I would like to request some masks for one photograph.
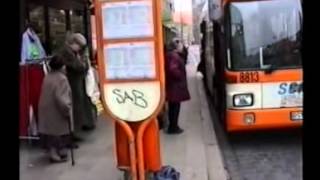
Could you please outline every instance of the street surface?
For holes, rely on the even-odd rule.
[[[213,109],[211,98],[206,95],[201,77],[196,71],[197,64],[199,63],[199,50],[198,46],[192,46],[189,50],[189,55],[187,68],[188,76],[188,84],[192,100],[182,103],[179,123],[185,131],[182,135],[168,135],[161,130],[161,148],[163,165],[170,165],[177,169],[181,174],[181,180],[224,180],[228,179],[237,180],[302,180],[302,134],[300,130],[296,130],[283,132],[272,132],[250,133],[228,136],[224,131]],[[20,180],[122,180],[122,173],[116,169],[113,142],[114,138],[113,125],[110,119],[104,118],[102,115],[97,122],[97,129],[86,135],[86,139],[75,152],[76,164],[73,168],[70,161],[62,164],[50,164],[47,159],[44,152],[40,149],[23,143],[20,149]]]
[[[171,165],[181,173],[181,180],[226,180],[226,175],[220,150],[217,141],[210,115],[202,81],[196,71],[196,66],[199,61],[198,47],[196,46],[191,48],[189,56],[187,68],[188,78],[188,84],[191,96],[191,100],[183,103],[181,109],[179,123],[185,132],[179,135],[168,135],[162,131],[160,132],[161,152],[163,165]],[[122,173],[117,170],[115,161],[113,142],[114,138],[113,125],[111,120],[101,116],[97,123],[97,127],[93,132],[86,135],[86,139],[75,152],[76,165],[73,168],[70,161],[62,164],[50,164],[43,150],[26,144],[20,147],[20,179],[23,180],[122,180]]]
[[[228,135],[223,129],[222,122],[218,119],[213,106],[212,97],[207,96],[211,117],[215,128],[215,132],[218,139],[220,149],[223,155],[224,163],[228,175],[228,179],[237,180],[302,180],[302,134],[301,129],[296,130],[278,131],[268,131],[256,133],[251,132],[242,134]]]

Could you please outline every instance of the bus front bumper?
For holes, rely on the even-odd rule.
[[[277,109],[270,109],[248,110],[230,110],[232,109],[227,110],[226,121],[227,132],[245,131],[256,130],[278,129],[287,128],[297,128],[302,126],[303,122],[303,116],[302,114],[303,108],[281,108]]]

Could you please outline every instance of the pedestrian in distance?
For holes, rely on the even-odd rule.
[[[61,58],[55,55],[49,63],[50,71],[45,77],[43,81],[40,97],[39,104],[39,133],[43,136],[41,137],[46,137],[44,141],[45,144],[48,149],[48,154],[51,162],[63,162],[67,161],[68,157],[66,146],[68,141],[69,136],[73,128],[72,100],[71,89],[65,73],[65,67]]]
[[[173,41],[177,43],[181,43],[182,45],[182,50],[178,52],[178,53],[183,60],[185,65],[187,64],[188,54],[188,47],[180,41],[181,40],[177,38],[173,38]]]
[[[165,60],[166,62],[165,66],[166,80],[166,99],[168,103],[168,108],[169,124],[168,131],[167,129],[168,134],[181,134],[184,130],[179,127],[178,122],[181,104],[181,102],[186,101],[190,99],[190,94],[188,88],[187,81],[187,77],[185,64],[183,58],[179,55],[183,50],[183,46],[181,41],[174,39],[169,45]]]
[[[188,47],[185,45],[183,45],[183,49],[181,53],[179,53],[182,58],[183,58],[185,66],[186,65],[187,65],[188,56],[189,52],[188,51]]]

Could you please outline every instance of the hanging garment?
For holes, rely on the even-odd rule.
[[[32,106],[36,121],[37,123],[38,117],[37,118],[38,110],[38,103],[40,95],[42,83],[44,77],[43,66],[40,64],[29,64],[25,65],[21,65],[20,68],[20,116],[19,121],[20,131],[19,135],[22,136],[28,136],[28,130],[30,119],[29,109],[31,105]]]
[[[21,59],[21,64],[25,64],[27,60],[38,59],[46,57],[46,54],[41,43],[39,38],[35,32],[30,28],[28,28],[24,33],[22,39]]]

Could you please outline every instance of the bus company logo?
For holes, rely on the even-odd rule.
[[[291,83],[282,83],[280,84],[278,94],[281,95],[281,101],[280,103],[282,107],[295,106],[302,106],[303,102],[302,94],[303,92],[303,83],[293,82]]]
[[[280,104],[281,104],[281,107],[287,107],[298,106],[302,106],[303,102],[303,100],[302,96],[293,94],[289,95],[282,96]]]
[[[278,94],[281,95],[296,94],[296,93],[300,94],[303,93],[303,85],[302,81],[301,83],[295,82],[291,82],[293,83],[282,83],[280,84]]]

